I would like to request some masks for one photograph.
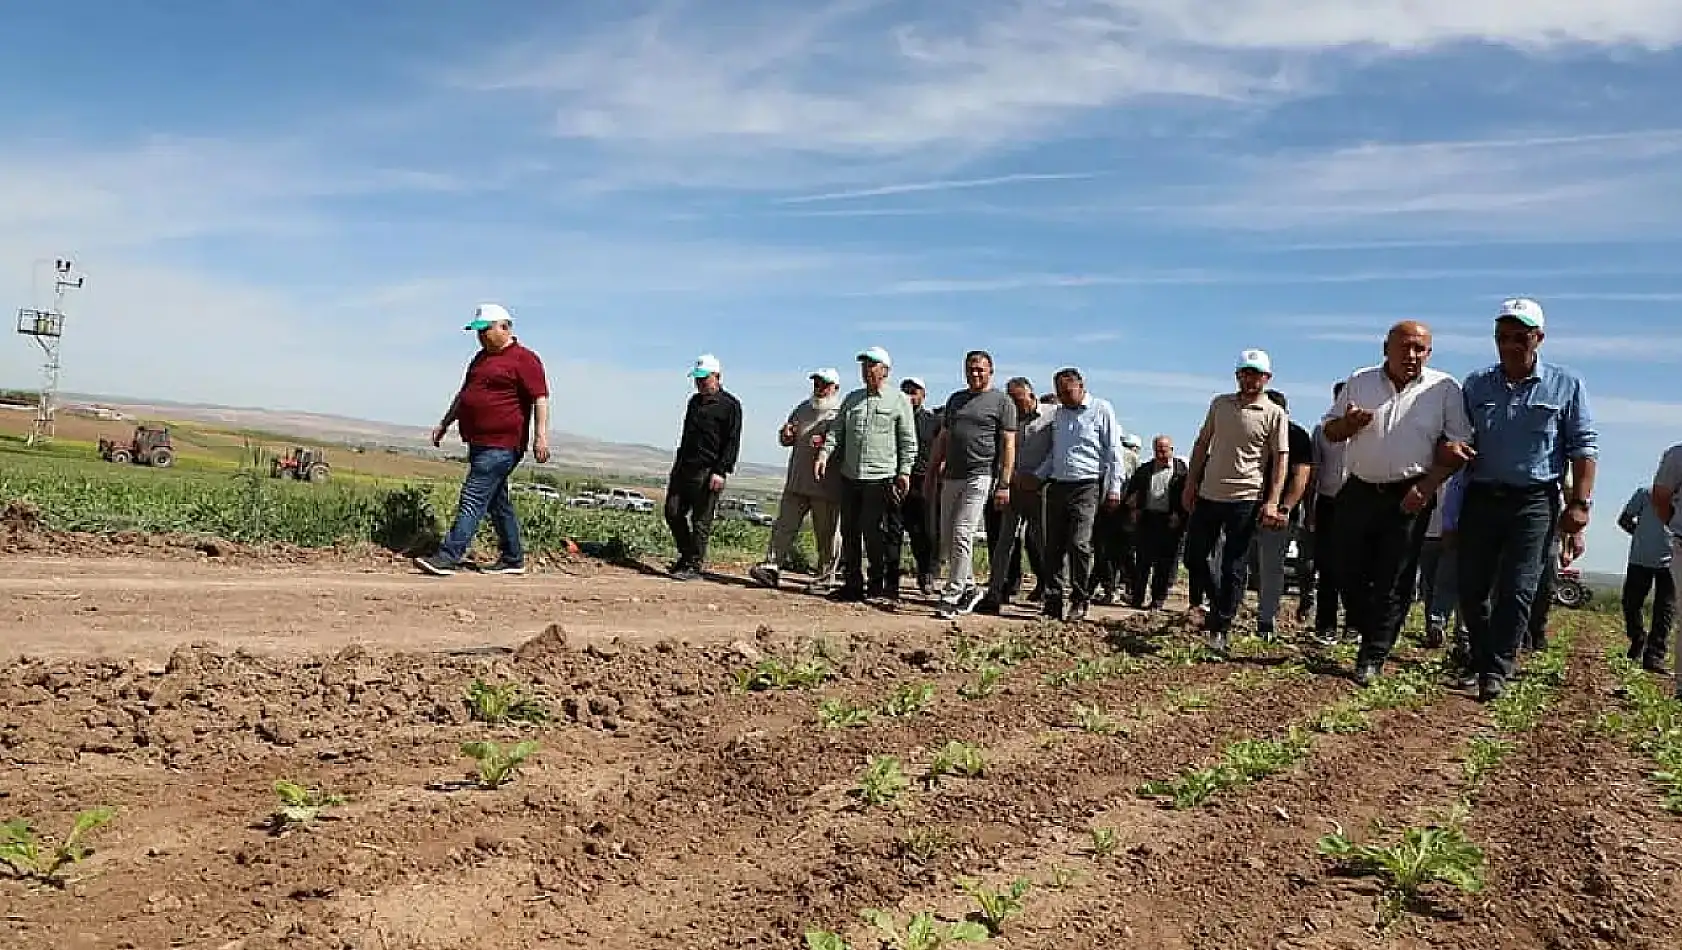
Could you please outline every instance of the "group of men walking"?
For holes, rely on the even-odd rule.
[[[1044,396],[1023,376],[995,388],[993,358],[980,349],[963,356],[964,386],[933,409],[919,377],[891,384],[892,357],[879,346],[856,354],[861,385],[844,395],[836,368],[814,370],[811,395],[795,406],[778,432],[789,454],[784,492],[766,555],[749,573],[761,585],[779,587],[803,522],[810,516],[818,554],[809,590],[839,602],[900,599],[903,543],[908,539],[920,591],[937,596],[936,616],[1001,612],[1020,592],[1024,554],[1038,583],[1028,597],[1046,617],[1078,621],[1095,602],[1163,608],[1183,551],[1192,606],[1213,649],[1224,650],[1254,563],[1258,572],[1257,632],[1271,637],[1285,581],[1284,561],[1293,537],[1313,544],[1298,614],[1323,641],[1336,640],[1341,625],[1360,638],[1354,677],[1364,685],[1382,674],[1416,593],[1425,594],[1428,646],[1441,645],[1454,614],[1455,682],[1489,701],[1516,675],[1518,651],[1539,638],[1554,567],[1581,554],[1593,504],[1599,441],[1582,377],[1540,357],[1546,318],[1534,299],[1504,300],[1493,321],[1498,361],[1459,380],[1430,366],[1432,330],[1416,320],[1396,323],[1383,339],[1383,363],[1358,370],[1334,387],[1332,404],[1312,431],[1292,420],[1266,351],[1245,349],[1234,366],[1235,389],[1212,398],[1186,462],[1178,459],[1169,436],[1156,436],[1147,461],[1107,400],[1091,394],[1078,368],[1059,369]],[[547,389],[538,357],[518,344],[506,309],[485,304],[474,317],[482,348],[433,440],[459,421],[471,464],[456,522],[438,554],[416,562],[431,573],[449,574],[487,511],[502,543],[496,571],[525,569],[506,481],[529,439],[540,462],[547,456]],[[668,483],[664,513],[678,552],[673,578],[700,577],[716,504],[738,461],[742,405],[723,388],[720,361],[708,353],[690,368],[694,384]],[[1631,497],[1618,522],[1633,537],[1625,600],[1632,655],[1660,672],[1682,564],[1681,444],[1664,455],[1652,486]],[[984,585],[977,580],[974,547],[985,538],[992,565]],[[1650,588],[1656,601],[1650,626],[1641,609]]]

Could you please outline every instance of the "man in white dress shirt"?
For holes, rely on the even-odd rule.
[[[1403,321],[1391,327],[1384,344],[1385,363],[1353,373],[1323,421],[1323,432],[1330,441],[1344,444],[1347,477],[1337,496],[1336,550],[1349,598],[1358,599],[1356,616],[1362,641],[1356,661],[1355,680],[1364,686],[1379,674],[1394,645],[1408,606],[1404,599],[1417,566],[1420,548],[1438,487],[1469,457],[1472,431],[1460,385],[1451,375],[1425,366],[1432,349],[1431,330],[1421,322]]]

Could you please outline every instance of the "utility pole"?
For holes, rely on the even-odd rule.
[[[46,309],[35,307],[19,309],[17,319],[17,333],[33,338],[45,355],[42,371],[43,383],[39,396],[37,410],[28,441],[31,445],[54,438],[60,369],[60,355],[64,321],[63,301],[68,291],[82,288],[86,276],[76,272],[70,259],[56,259],[53,263],[54,268],[52,304]],[[32,303],[39,303],[39,288],[34,279],[45,260],[35,261],[35,272],[32,276]]]

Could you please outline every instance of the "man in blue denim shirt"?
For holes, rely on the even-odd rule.
[[[1517,650],[1526,636],[1551,528],[1574,542],[1589,522],[1598,450],[1585,382],[1576,371],[1538,359],[1546,325],[1541,305],[1525,297],[1504,300],[1496,317],[1495,337],[1500,362],[1469,375],[1462,386],[1475,443],[1458,531],[1461,610],[1470,635],[1470,665],[1455,676],[1457,686],[1477,685],[1480,702],[1496,699],[1515,672]],[[1559,486],[1569,467],[1571,487],[1562,507]]]

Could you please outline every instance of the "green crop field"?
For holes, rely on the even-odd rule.
[[[88,458],[82,446],[64,445],[26,449],[13,440],[0,442],[0,503],[26,501],[37,508],[49,529],[101,533],[127,531],[207,534],[235,542],[283,542],[306,547],[325,547],[348,542],[371,542],[401,552],[427,550],[447,530],[458,500],[459,481],[348,477],[319,486],[269,478],[265,458],[217,463],[188,456],[179,466],[166,470],[113,465]],[[568,539],[610,558],[673,554],[669,533],[659,515],[572,508],[530,494],[515,496],[527,548],[537,554],[565,550]],[[767,530],[742,521],[716,521],[712,545],[717,560],[738,561],[759,557],[767,541]],[[490,551],[493,537],[488,522],[481,527],[480,541]]]

